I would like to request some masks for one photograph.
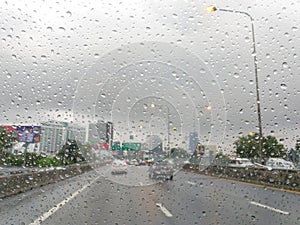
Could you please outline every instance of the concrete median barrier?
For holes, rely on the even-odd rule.
[[[15,174],[8,176],[0,176],[0,198],[6,197],[33,189],[42,186],[72,177],[83,173],[91,170],[96,167],[99,167],[105,165],[105,162],[100,164],[96,165],[87,164],[73,165],[65,167],[60,167],[40,170],[35,172],[31,172],[25,173]]]
[[[210,166],[203,170],[199,170],[198,165],[192,164],[186,164],[183,168],[187,171],[195,172],[201,174],[213,176],[223,178],[227,178],[246,182],[258,184],[280,188],[292,190],[300,191],[300,171],[294,170],[269,170],[265,168],[243,168],[239,167],[217,166]]]

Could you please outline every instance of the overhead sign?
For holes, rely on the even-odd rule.
[[[140,151],[141,149],[142,144],[140,143],[133,143],[125,142],[123,143],[122,144],[122,149],[123,151],[127,150],[132,151]]]

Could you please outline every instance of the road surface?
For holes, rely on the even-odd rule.
[[[173,181],[155,182],[147,177],[147,166],[141,167],[130,166],[128,175],[110,175],[110,166],[105,166],[96,170],[62,181],[52,184],[18,195],[2,199],[0,203],[0,224],[6,225],[11,224],[47,224],[51,225],[58,224],[110,224],[155,224],[223,224],[233,225],[243,224],[281,224],[288,225],[300,224],[300,195],[296,193],[291,193],[245,184],[238,182],[219,179],[181,171],[176,174]]]

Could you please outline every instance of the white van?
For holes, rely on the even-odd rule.
[[[277,158],[269,158],[266,163],[266,166],[271,168],[274,169],[296,169],[295,165],[292,162],[284,160],[285,159]]]
[[[248,158],[232,158],[234,159],[230,159],[228,166],[233,167],[255,167],[255,164],[251,162]]]

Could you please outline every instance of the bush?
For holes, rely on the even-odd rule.
[[[58,159],[50,157],[48,158],[44,158],[39,160],[39,166],[44,168],[47,167],[56,167],[61,166],[61,162]]]
[[[2,163],[0,164],[7,166],[22,166],[31,167],[35,167],[39,166],[39,160],[43,159],[44,157],[35,153],[24,153],[19,155],[9,154],[11,153],[3,155],[2,154],[1,159]]]

